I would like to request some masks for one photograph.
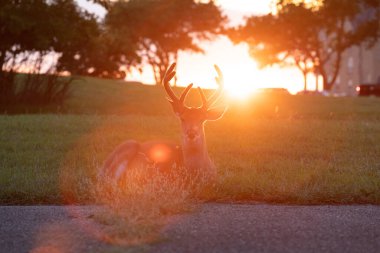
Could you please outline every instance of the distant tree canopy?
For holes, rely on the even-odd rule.
[[[58,53],[58,65],[56,66],[58,71],[66,70],[75,73],[84,73],[90,65],[88,65],[90,53],[89,51],[94,47],[94,38],[98,37],[100,33],[99,27],[97,21],[94,16],[79,9],[74,0],[70,1],[64,0],[23,0],[15,1],[11,1],[1,2],[0,15],[1,25],[0,34],[1,38],[0,45],[0,65],[4,68],[4,64],[8,64],[6,69],[10,69],[20,67],[20,61],[23,62],[35,57],[31,53],[35,52],[44,55],[53,52]]]
[[[145,64],[149,64],[152,68],[154,73],[156,83],[160,84],[166,69],[170,63],[177,60],[179,51],[203,52],[199,45],[199,40],[209,40],[216,34],[220,32],[226,19],[221,13],[220,9],[211,1],[207,2],[203,1],[187,0],[131,0],[127,1],[118,1],[109,5],[107,14],[105,18],[104,27],[107,34],[111,35],[112,42],[117,46],[113,47],[125,52],[131,50],[137,53],[138,60]]]
[[[343,52],[352,46],[367,42],[369,46],[379,39],[380,31],[380,0],[322,0],[316,1],[278,0],[276,13],[262,16],[255,16],[249,17],[244,25],[229,30],[228,35],[235,43],[248,42],[251,56],[257,60],[262,67],[274,64],[289,64],[297,66],[303,72],[306,87],[307,74],[311,72],[322,77],[324,85],[324,90],[330,90],[334,84],[340,68]]]
[[[61,100],[67,95],[68,87],[68,81],[58,80],[57,73],[64,71],[68,71],[74,74],[81,74],[86,72],[88,68],[93,66],[89,63],[90,55],[88,51],[94,48],[93,39],[99,36],[99,29],[97,21],[94,16],[80,10],[74,0],[9,0],[11,1],[0,1],[0,103],[48,103]],[[23,78],[16,76],[18,72],[29,74]],[[40,76],[45,73],[44,79]]]

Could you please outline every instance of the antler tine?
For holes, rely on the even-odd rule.
[[[204,110],[207,110],[208,108],[208,102],[204,94],[202,89],[199,87],[198,86],[198,90],[202,100],[202,107],[200,107]]]
[[[212,106],[219,98],[222,93],[224,86],[224,80],[222,72],[219,67],[215,64],[214,67],[217,73],[217,77],[215,77],[215,80],[219,87],[218,88],[210,98],[209,98],[207,102],[208,102],[209,106]]]
[[[193,85],[192,83],[187,86],[181,95],[180,98],[177,97],[171,88],[169,84],[170,80],[174,77],[176,73],[174,70],[176,63],[173,63],[167,70],[163,79],[163,84],[166,91],[172,102],[173,102],[178,105],[184,106],[184,101],[188,93],[192,87]]]
[[[163,79],[162,83],[164,87],[166,92],[171,100],[174,102],[180,101],[179,100],[177,96],[176,96],[170,87],[169,83],[171,79],[175,76],[176,72],[174,70],[176,63],[173,63],[167,70]]]
[[[186,97],[191,88],[192,88],[193,84],[194,83],[192,83],[188,85],[181,95],[179,101],[182,105],[183,104]]]
[[[218,65],[215,64],[214,67],[216,71],[218,76],[216,77],[215,78],[216,81],[219,86],[223,87],[224,85],[224,80],[222,72],[218,66]]]

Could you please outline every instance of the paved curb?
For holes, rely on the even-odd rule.
[[[338,206],[304,206],[213,204],[206,204],[196,212],[175,217],[162,232],[166,240],[148,247],[127,249],[114,247],[101,241],[96,225],[89,217],[94,211],[95,206],[0,206],[0,251],[12,253],[26,252],[39,253],[113,252],[153,252],[162,253],[181,252],[185,253],[190,252],[265,252],[364,252],[375,253],[380,252],[380,206],[364,205]]]

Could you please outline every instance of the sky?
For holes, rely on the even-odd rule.
[[[220,67],[224,75],[225,83],[226,88],[232,96],[243,97],[258,88],[270,88],[275,87],[288,89],[293,94],[303,89],[303,78],[301,73],[295,68],[290,68],[268,67],[264,69],[258,69],[257,64],[254,59],[249,56],[248,51],[248,46],[245,44],[234,45],[227,37],[222,37],[210,42],[202,42],[201,46],[206,53],[204,54],[193,54],[185,52],[180,52],[177,65],[177,71],[178,85],[183,86],[193,82],[195,87],[200,86],[200,87],[217,88],[214,80],[215,74],[213,66],[215,63]],[[252,15],[262,15],[271,12],[271,0],[217,0],[216,2],[230,19],[232,25],[236,25],[240,23],[244,22],[244,17]],[[154,84],[154,79],[150,67],[145,67],[142,73],[135,71],[127,76],[127,80],[132,81],[139,81],[149,84]],[[105,10],[98,6],[90,3],[85,0],[77,0],[78,4],[97,14],[101,17],[105,15]],[[310,83],[314,83],[313,77],[309,78]]]

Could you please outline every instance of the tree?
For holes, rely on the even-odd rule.
[[[60,53],[59,61],[57,66],[59,71],[67,71],[74,75],[88,75],[100,77],[115,78],[123,78],[123,72],[120,68],[122,63],[126,65],[131,61],[137,57],[130,43],[128,43],[121,48],[113,43],[113,35],[102,29],[101,25],[92,14],[78,9],[74,1],[55,0],[61,4],[52,5],[51,12],[57,36],[53,46],[54,51]],[[66,29],[69,24],[70,29]]]
[[[350,47],[370,40],[377,40],[379,32],[378,28],[372,29],[379,25],[378,19],[379,11],[379,0],[326,0],[314,1],[312,5],[302,1],[279,0],[277,4],[277,13],[260,17],[254,16],[248,18],[246,24],[229,31],[230,38],[236,43],[245,42],[249,44],[251,55],[255,58],[264,66],[275,64],[291,64],[296,66],[303,72],[305,87],[307,74],[311,72],[322,76],[325,90],[330,90],[334,84],[339,71],[343,52]],[[375,13],[358,23],[357,18],[365,14],[369,9]]]
[[[313,56],[310,50],[310,46],[315,39],[315,33],[313,30],[313,25],[318,22],[311,9],[307,8],[302,4],[298,5],[290,4],[281,9],[281,13],[276,15],[272,14],[261,16],[255,16],[248,18],[245,25],[233,30],[229,34],[233,41],[238,42],[246,42],[250,45],[249,49],[250,55],[258,61],[261,68],[274,64],[287,65],[294,65],[300,69],[304,77],[304,89],[306,89],[307,75],[312,69]]]
[[[198,45],[200,40],[208,40],[212,39],[214,35],[220,32],[226,19],[221,13],[220,9],[215,5],[213,1],[208,2],[191,0],[131,0],[129,1],[119,1],[111,5],[105,19],[105,28],[108,34],[113,34],[114,43],[121,48],[132,45],[136,45],[136,51],[142,62],[150,65],[153,71],[156,83],[160,83],[166,70],[170,63],[176,61],[178,56],[178,52],[182,50],[197,52],[204,52]]]
[[[100,30],[97,21],[94,16],[79,9],[74,0],[13,0],[0,2],[0,57],[0,97],[1,103],[48,103],[64,99],[67,94],[70,79],[58,78],[58,74],[65,70],[73,74],[82,74],[94,66],[92,53],[96,50],[93,41],[100,36]],[[16,77],[19,71],[27,74],[26,78]]]
[[[324,90],[331,90],[335,82],[339,72],[344,51],[350,47],[371,41],[377,41],[379,37],[379,26],[380,0],[324,0],[321,9],[317,12],[323,25],[320,27],[317,47],[313,50],[316,51],[315,71],[322,76],[324,83]],[[376,29],[368,29],[368,27],[374,28]]]
[[[44,26],[45,30],[49,30],[53,31],[50,46],[50,50],[59,54],[57,68],[58,72],[67,71],[74,75],[81,74],[87,74],[89,68],[93,67],[92,62],[88,59],[91,58],[94,48],[94,41],[99,37],[101,33],[98,22],[95,17],[87,12],[80,10],[74,1],[60,0],[54,0],[53,3],[49,7],[49,14],[48,18],[51,24]]]
[[[15,72],[22,70],[22,67],[29,64],[30,68],[41,68],[42,62],[42,55],[49,50],[49,36],[51,36],[50,29],[45,34],[42,18],[48,16],[48,5],[43,1],[2,1],[0,4],[0,38],[0,64],[1,68],[0,75],[0,90],[1,102],[13,101],[16,96],[16,89]],[[39,51],[39,55],[35,54]]]

